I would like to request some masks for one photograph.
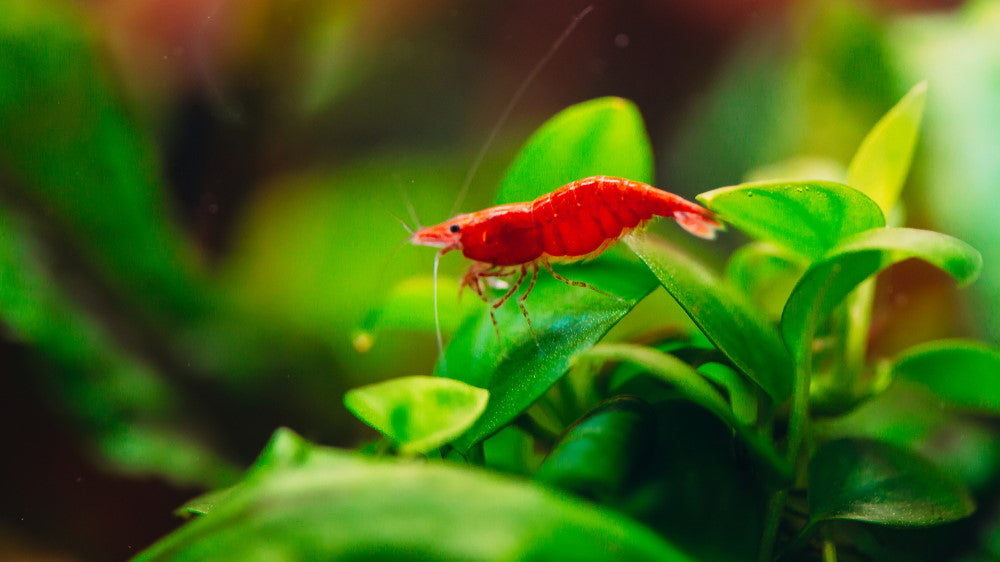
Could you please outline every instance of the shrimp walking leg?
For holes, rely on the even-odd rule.
[[[573,280],[567,278],[555,272],[550,263],[546,260],[542,260],[541,262],[554,278],[570,286],[590,289],[600,294],[618,301],[623,302],[621,298],[597,288],[585,282]]]

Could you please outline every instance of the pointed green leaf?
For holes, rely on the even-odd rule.
[[[883,228],[864,232],[844,241],[808,269],[791,294],[782,315],[781,327],[786,343],[796,358],[802,358],[807,354],[816,327],[855,287],[872,275],[891,265],[907,259],[919,258],[951,274],[962,284],[969,283],[977,276],[982,264],[981,256],[975,249],[955,238],[935,232],[904,228]]]
[[[974,503],[967,490],[961,485],[928,461],[912,452],[883,442],[860,439],[840,439],[828,443],[819,448],[809,463],[809,478],[808,491],[812,523],[830,519],[847,519],[894,526],[929,526],[964,518],[974,511]]]
[[[649,530],[623,516],[531,484],[478,470],[443,464],[406,462],[367,458],[328,448],[312,447],[305,465],[260,473],[247,480],[208,513],[193,520],[137,556],[137,561],[236,560],[593,560],[623,559],[667,562],[691,559]]]
[[[752,183],[716,189],[699,195],[697,199],[719,215],[724,220],[757,239],[774,243],[796,251],[810,258],[817,258],[848,236],[885,225],[884,216],[876,204],[861,192],[845,185],[819,180],[809,181]]]
[[[489,396],[488,391],[451,379],[436,377],[411,376],[395,379],[350,390],[343,396],[346,407],[360,419],[400,445],[402,453],[423,453],[443,445],[466,430],[483,413]]]
[[[497,203],[530,201],[563,185],[589,176],[600,175],[623,177],[648,183],[652,180],[653,171],[651,146],[640,114],[632,102],[618,97],[604,97],[570,106],[549,120],[533,134],[505,175],[497,195]]]
[[[889,216],[898,199],[909,170],[920,127],[927,95],[927,82],[921,82],[915,86],[875,125],[862,142],[848,169],[847,184],[865,193],[879,205],[885,216]]]
[[[960,408],[1000,415],[1000,350],[979,342],[964,340],[945,340],[920,345],[906,351],[896,361],[893,367],[896,376],[918,383],[928,388],[938,397]]]
[[[785,348],[765,317],[741,294],[722,282],[717,276],[689,257],[649,237],[633,236],[628,239],[629,246],[647,265],[663,286],[677,301],[708,338],[746,375],[780,404],[789,394],[791,389],[791,366]]]

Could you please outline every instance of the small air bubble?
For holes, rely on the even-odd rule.
[[[622,49],[626,48],[630,44],[630,39],[628,35],[623,33],[620,33],[614,37],[614,43],[617,48]]]

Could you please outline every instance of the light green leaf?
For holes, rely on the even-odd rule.
[[[626,241],[647,265],[663,286],[677,301],[708,338],[749,378],[780,404],[789,394],[791,389],[791,366],[787,352],[766,318],[741,294],[722,282],[717,276],[689,257],[668,246],[655,242],[651,237],[633,236]]]
[[[861,192],[842,184],[817,180],[810,181],[750,183],[716,189],[699,195],[697,199],[719,215],[724,220],[757,239],[772,242],[814,259],[819,257],[847,236],[885,225],[885,219],[877,205]]]
[[[831,519],[847,519],[894,526],[929,526],[964,518],[974,511],[974,503],[967,490],[961,485],[928,461],[912,452],[883,442],[860,439],[840,439],[826,444],[819,448],[809,463],[808,489],[811,523]]]
[[[617,97],[604,97],[571,106],[550,119],[534,133],[504,176],[497,195],[497,203],[529,201],[572,181],[595,175],[623,177],[637,181],[650,182],[653,174],[652,151],[641,116],[633,102]]]
[[[872,275],[891,265],[907,259],[919,258],[949,273],[962,284],[970,283],[978,274],[982,264],[981,256],[977,251],[960,240],[935,232],[904,228],[883,228],[864,232],[844,241],[808,269],[793,291],[784,309],[781,324],[782,334],[794,357],[801,359],[807,355],[816,327],[855,287]]]
[[[847,184],[863,192],[878,204],[885,216],[889,216],[897,202],[909,170],[920,127],[927,95],[927,82],[921,82],[912,88],[873,128],[863,140],[848,168]]]
[[[780,318],[783,307],[795,284],[801,276],[807,264],[801,256],[789,250],[767,242],[755,242],[739,247],[730,257],[725,270],[725,276],[728,282],[748,296],[758,309],[766,313],[769,318],[776,319]]]
[[[1000,350],[982,343],[965,340],[945,340],[920,345],[905,351],[895,362],[893,369],[896,376],[925,386],[936,396],[960,408],[996,415],[1000,415]]]
[[[626,559],[667,562],[691,559],[646,528],[614,512],[600,510],[583,501],[550,492],[538,486],[478,470],[437,463],[405,462],[366,458],[331,449],[311,447],[305,463],[283,469],[258,472],[208,511],[138,555],[137,561],[234,560],[552,560],[557,559],[590,560]]]
[[[403,454],[424,453],[443,445],[469,428],[484,411],[489,395],[488,391],[451,379],[436,377],[413,376],[395,379],[350,390],[344,395],[344,402],[347,408],[359,418],[398,444]]]

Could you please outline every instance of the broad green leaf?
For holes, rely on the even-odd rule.
[[[306,463],[290,468],[261,472],[248,479],[213,508],[138,555],[137,561],[230,560],[595,560],[619,559],[669,562],[691,559],[644,527],[614,512],[600,510],[585,502],[543,489],[535,485],[478,470],[442,464],[366,458],[331,449],[315,447]]]
[[[725,390],[727,395],[734,418],[740,424],[749,426],[756,423],[759,413],[759,403],[755,389],[751,383],[730,367],[721,363],[709,362],[698,367],[696,371],[706,378]]]
[[[462,450],[492,434],[522,412],[566,372],[571,357],[580,350],[590,347],[652,290],[656,282],[644,267],[612,251],[593,261],[560,269],[564,276],[587,283],[614,296],[610,297],[585,288],[571,287],[552,278],[545,270],[540,272],[537,282],[525,304],[531,320],[531,330],[517,305],[517,294],[496,312],[497,330],[493,326],[486,310],[471,317],[457,331],[437,369],[437,374],[463,381],[491,391],[486,411],[468,432],[453,443]],[[531,200],[566,183],[594,174],[617,175],[648,183],[652,177],[651,150],[639,113],[630,102],[617,98],[601,98],[570,107],[546,122],[522,149],[504,178],[496,200],[500,203]]]
[[[908,173],[918,136],[927,95],[927,82],[921,82],[912,88],[873,128],[864,139],[849,166],[846,183],[866,194],[879,205],[884,215],[888,217],[896,204]]]
[[[648,462],[648,457],[655,444],[655,418],[648,404],[635,397],[616,397],[599,405],[570,427],[545,459],[534,476],[536,480],[596,501],[615,503],[634,481],[636,473]]]
[[[653,176],[652,151],[641,116],[633,102],[617,97],[604,97],[570,106],[549,120],[533,134],[508,170],[501,183],[497,196],[497,203],[529,201],[572,181],[595,175],[616,176],[649,183]]]
[[[490,398],[486,410],[469,431],[452,444],[464,450],[493,433],[520,414],[566,373],[574,354],[593,345],[641,299],[653,289],[655,281],[645,267],[613,256],[604,256],[601,260],[563,269],[564,275],[590,284],[621,299],[617,300],[586,288],[570,287],[543,272],[525,303],[531,322],[530,330],[513,297],[496,312],[499,336],[486,311],[468,318],[456,333],[438,364],[436,374],[462,381],[490,391]]]
[[[872,275],[891,265],[907,259],[918,258],[944,270],[963,284],[969,283],[977,276],[982,264],[981,256],[976,250],[959,240],[940,233],[906,228],[883,228],[864,232],[842,242],[809,268],[794,289],[784,309],[781,324],[782,333],[789,348],[797,359],[806,357],[817,324],[858,285]]]
[[[783,307],[795,284],[805,270],[806,263],[798,254],[776,245],[766,242],[755,242],[739,247],[730,257],[726,265],[725,276],[728,282],[748,296],[758,309],[766,313],[769,318],[776,319],[780,318]]]
[[[6,189],[26,201],[41,221],[54,223],[55,230],[62,233],[55,243],[72,243],[66,250],[82,256],[112,288],[125,290],[134,306],[153,307],[158,314],[176,319],[189,319],[204,308],[202,297],[195,292],[199,284],[191,276],[194,260],[176,228],[170,224],[169,213],[158,177],[159,170],[150,140],[127,111],[99,57],[101,51],[81,13],[62,2],[40,0],[36,2],[3,2],[0,24],[0,160],[4,164]]]
[[[482,413],[489,397],[488,391],[449,378],[410,376],[369,385],[348,391],[344,397],[345,406],[359,418],[398,444],[402,453],[424,453],[446,443],[466,430]]]
[[[917,346],[908,350],[896,359],[893,369],[896,376],[925,386],[936,396],[960,408],[1000,415],[1000,351],[993,347],[977,342],[965,340],[945,340]]]
[[[751,183],[716,189],[699,195],[697,199],[719,215],[724,220],[757,239],[775,243],[814,259],[819,257],[847,236],[886,225],[884,216],[876,204],[856,189],[838,183],[818,181],[807,181]]]
[[[656,242],[651,237],[631,236],[627,242],[632,250],[640,256],[664,287],[677,301],[708,338],[745,374],[780,404],[788,395],[791,389],[791,365],[787,354],[779,338],[766,319],[744,296],[722,282],[702,265],[674,249]]]
[[[541,461],[541,455],[535,452],[535,446],[533,437],[523,430],[515,426],[512,425],[505,427],[483,442],[484,467],[500,472],[523,476],[530,476],[535,470]]]
[[[880,441],[857,439],[841,439],[827,443],[819,448],[810,461],[808,488],[811,523],[832,519],[847,519],[892,526],[930,526],[967,517],[974,509],[973,500],[965,488],[927,460],[912,452]]]
[[[957,414],[951,409],[942,407],[942,399],[932,394],[928,388],[907,380],[897,379],[887,389],[845,415],[818,421],[815,428],[822,440],[850,437],[874,439],[915,451],[927,458],[947,473],[953,475],[974,490],[983,490],[991,486],[1000,465],[1000,445],[992,428],[983,420]]]

